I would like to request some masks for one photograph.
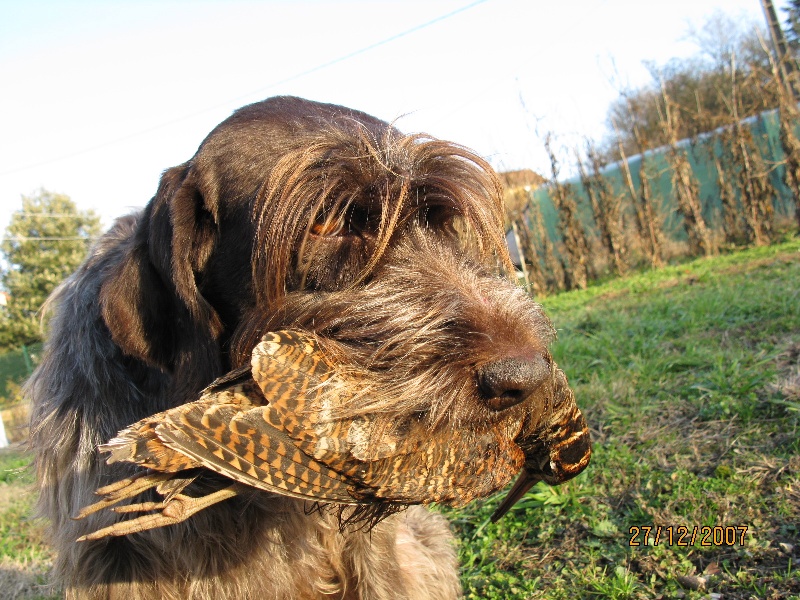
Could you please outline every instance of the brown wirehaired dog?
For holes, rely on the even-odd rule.
[[[39,512],[51,520],[51,540],[58,553],[54,570],[70,598],[170,599],[457,598],[460,592],[456,559],[447,522],[396,492],[408,481],[417,495],[444,488],[443,501],[456,505],[499,489],[520,469],[525,470],[516,496],[540,478],[555,484],[579,472],[588,463],[589,437],[565,380],[546,350],[555,333],[540,307],[496,270],[510,265],[504,239],[501,189],[488,163],[463,147],[420,135],[407,136],[384,122],[352,109],[279,96],[241,109],[212,131],[189,162],[164,172],[157,194],[141,213],[122,219],[94,246],[86,263],[54,293],[50,333],[43,361],[27,386],[33,401],[32,436],[40,495]],[[301,330],[340,349],[335,360],[342,373],[357,373],[364,390],[344,412],[372,420],[368,445],[385,443],[386,431],[410,453],[439,445],[450,449],[442,457],[472,457],[479,462],[430,465],[436,481],[399,456],[386,476],[385,505],[364,514],[332,511],[299,498],[246,489],[180,523],[97,540],[75,540],[130,517],[105,510],[74,520],[80,510],[96,501],[95,489],[143,471],[121,460],[108,465],[97,448],[136,421],[195,400],[211,381],[245,364],[264,333],[283,329]],[[198,498],[229,483],[218,474],[200,469],[185,492]],[[160,500],[151,490],[137,501]],[[403,431],[417,438],[407,442],[399,437]]]

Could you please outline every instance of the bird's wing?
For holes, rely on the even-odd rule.
[[[145,418],[122,430],[108,442],[100,446],[99,450],[110,455],[107,460],[108,464],[120,461],[129,462],[161,472],[175,473],[183,470],[202,466],[202,464],[186,454],[174,451],[166,446],[156,431],[157,426],[164,422],[169,414],[182,410],[187,406],[201,405],[207,407],[214,403],[232,405],[241,410],[245,410],[261,400],[261,396],[248,371],[239,369],[217,380],[208,388],[197,402],[182,406]]]
[[[260,489],[298,498],[350,503],[360,496],[358,481],[309,453],[312,444],[319,442],[319,436],[315,428],[321,396],[332,397],[329,388],[335,376],[334,369],[312,338],[292,330],[267,333],[255,352],[250,372],[218,380],[206,389],[200,400],[174,408],[148,421],[147,445],[130,434],[125,436],[127,448],[116,452],[126,459],[159,470],[159,465],[147,457],[148,451],[168,449],[170,456],[180,456],[182,462],[211,469],[233,480]],[[336,379],[335,395],[349,394],[353,388]]]
[[[242,412],[232,406],[212,403],[205,405],[194,403],[168,413],[166,421],[156,427],[156,433],[166,446],[175,451],[190,457],[201,465],[233,480],[263,490],[304,499],[352,503],[355,499],[348,490],[358,485],[347,477],[308,456],[280,429],[272,426],[260,417],[262,407]]]

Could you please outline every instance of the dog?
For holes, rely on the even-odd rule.
[[[424,135],[404,135],[392,125],[356,110],[290,97],[277,97],[239,109],[209,134],[192,159],[163,173],[156,195],[142,212],[119,219],[91,250],[84,264],[54,292],[49,304],[52,314],[43,360],[26,386],[33,405],[31,434],[39,493],[38,513],[50,519],[50,539],[57,553],[53,574],[69,598],[174,599],[450,599],[461,595],[454,541],[445,518],[420,505],[435,500],[455,504],[496,491],[522,470],[519,482],[502,512],[538,479],[556,484],[577,474],[588,464],[590,448],[586,426],[564,378],[547,351],[555,332],[541,308],[503,274],[512,272],[504,237],[502,189],[489,164],[466,148]],[[364,498],[340,506],[239,484],[236,494],[177,523],[138,527],[93,539],[91,533],[125,524],[127,514],[102,509],[73,518],[96,500],[95,489],[150,473],[132,462],[108,461],[98,449],[134,423],[195,402],[215,379],[247,366],[265,335],[285,329],[299,331],[334,350],[332,364],[343,374],[357,374],[361,391],[337,409],[339,419],[371,423],[362,446],[342,450],[378,463],[372,481],[383,482],[385,500],[374,511],[358,512]],[[201,467],[180,485],[187,498],[201,498],[230,484],[222,474]],[[156,490],[148,490],[137,507],[155,506]],[[423,464],[410,458],[424,451],[438,459]]]

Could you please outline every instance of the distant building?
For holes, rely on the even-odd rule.
[[[525,188],[529,187],[531,190],[537,188],[546,182],[546,178],[529,169],[522,169],[498,173],[499,177],[503,185],[505,191],[509,191],[520,188]]]

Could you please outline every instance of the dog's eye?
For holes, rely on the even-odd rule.
[[[418,216],[419,222],[426,227],[431,227],[437,229],[445,229],[451,226],[456,215],[449,208],[442,206],[426,206],[419,211]]]
[[[338,236],[343,234],[345,227],[345,223],[343,218],[336,219],[328,218],[330,219],[317,220],[311,227],[311,233],[318,236],[326,236],[324,237]]]
[[[362,234],[368,226],[369,216],[366,210],[357,206],[350,206],[344,213],[336,215],[328,213],[321,213],[312,225],[310,230],[313,235],[328,237]]]

